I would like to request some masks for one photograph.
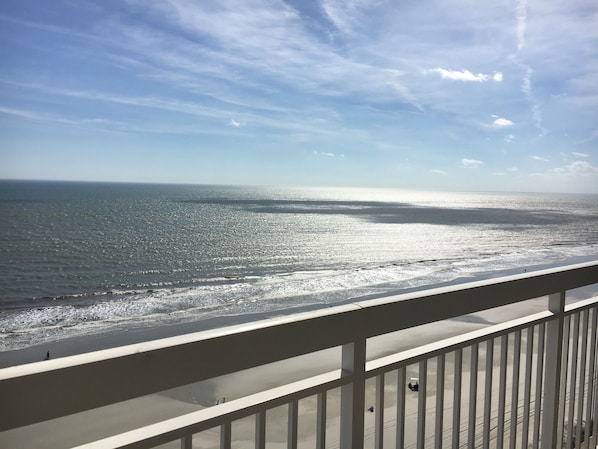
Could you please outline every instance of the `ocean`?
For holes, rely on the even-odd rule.
[[[209,318],[278,311],[285,314],[306,306],[328,306],[367,296],[389,294],[416,288],[598,258],[598,195],[505,193],[461,193],[376,189],[294,188],[13,181],[0,181],[0,353],[72,337],[198,321]]]

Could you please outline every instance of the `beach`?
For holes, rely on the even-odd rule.
[[[281,385],[299,379],[335,369],[340,358],[340,349],[332,349],[311,355],[288,360],[203,382],[62,418],[0,433],[0,446],[14,449],[36,447],[42,442],[47,449],[73,446],[211,406]],[[368,343],[368,360],[374,359],[424,344],[482,328],[491,324],[506,321],[541,310],[546,307],[546,297],[509,307],[505,307],[442,323],[436,323],[370,339]],[[267,436],[273,447],[286,447],[286,407],[279,407],[268,412]],[[311,397],[300,401],[299,440],[307,445],[315,439],[315,398]],[[339,390],[329,392],[327,439],[332,447],[339,444],[338,407]],[[235,423],[233,430],[234,447],[253,447],[253,434],[255,425],[252,417]],[[392,381],[393,376],[389,374],[387,382],[386,419],[393,425],[396,383]],[[206,447],[219,447],[219,431],[215,429],[195,436],[194,443]],[[63,351],[86,350],[108,343],[97,338],[91,346],[85,346],[84,338],[65,344]],[[414,419],[417,408],[417,394],[407,390],[406,408],[407,424]],[[366,432],[366,448],[373,440],[373,424],[374,414],[364,409]],[[445,427],[451,424],[451,387],[446,385]],[[366,399],[367,408],[374,404],[374,383],[371,379],[367,382]],[[405,444],[408,446],[415,442],[416,431],[408,426]],[[453,371],[452,358],[447,356],[445,370],[448,379]],[[31,348],[20,355],[24,358],[44,353]],[[408,367],[407,378],[417,376],[417,367]],[[469,357],[463,355],[463,371],[468,372]],[[469,391],[468,376],[464,375],[463,392]],[[434,373],[436,363],[429,363],[429,377]],[[428,413],[434,413],[434,402],[428,401]],[[433,393],[434,386],[429,379],[428,395]],[[391,428],[385,438],[391,440],[395,437]],[[480,368],[484,358],[482,345],[480,349]],[[143,338],[143,333],[132,338]]]

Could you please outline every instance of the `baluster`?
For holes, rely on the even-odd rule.
[[[582,323],[582,330],[579,337],[582,339],[582,345],[580,355],[579,380],[577,394],[578,407],[576,415],[577,419],[576,434],[575,440],[579,446],[582,439],[582,428],[584,400],[585,394],[586,369],[587,349],[588,327],[589,316],[588,315],[588,310],[580,312]]]
[[[293,399],[288,405],[288,442],[287,449],[297,449],[298,431],[298,401]]]
[[[435,449],[442,449],[443,425],[444,403],[444,390],[445,368],[445,354],[442,354],[437,357],[437,371],[436,394],[435,433]]]
[[[266,443],[266,411],[262,410],[256,414],[255,419],[256,430],[255,431],[255,449],[265,449]]]
[[[494,347],[494,338],[488,340],[486,344],[485,392],[484,399],[484,413],[483,436],[483,448],[488,449],[490,445],[490,439],[492,403],[492,390]]]
[[[230,421],[226,422],[220,426],[220,448],[223,449],[231,449],[231,444],[232,440],[231,435],[231,430],[232,426]]]
[[[504,446],[505,426],[506,408],[506,384],[508,360],[508,334],[506,334],[501,337],[501,352],[500,361],[499,384],[499,401],[497,421],[497,448],[502,449]]]
[[[535,404],[534,411],[534,426],[533,449],[538,449],[539,447],[541,417],[542,403],[543,370],[544,366],[544,354],[545,332],[545,324],[541,323],[538,327],[538,338],[536,374]]]
[[[418,413],[417,436],[417,449],[424,449],[425,441],[426,410],[427,384],[427,358],[419,362],[419,376],[418,399]]]
[[[533,365],[534,326],[528,328],[526,333],[527,337],[525,367],[524,392],[523,416],[522,417],[522,447],[527,447],[529,440],[529,427],[531,404],[531,386]]]
[[[192,434],[188,434],[183,437],[182,437],[180,441],[181,445],[181,449],[192,449]]]
[[[576,382],[578,358],[579,352],[578,353],[579,343],[579,328],[580,316],[578,312],[573,315],[573,327],[571,339],[572,350],[570,370],[569,397],[567,424],[567,448],[572,449],[575,431],[574,422],[575,403],[576,401]]]
[[[597,335],[598,319],[598,308],[592,308],[592,317],[590,341],[589,362],[588,387],[586,416],[585,420],[586,424],[586,436],[591,435],[595,436],[598,431],[598,386],[595,381],[595,370],[598,359],[597,354],[597,343],[596,339]],[[596,409],[592,411],[592,405],[593,401]],[[590,438],[588,436],[587,440],[589,448],[589,445]],[[592,416],[594,417],[592,421]]]
[[[317,394],[317,420],[316,443],[316,449],[324,449],[326,445],[326,436],[327,414],[327,393],[328,392],[324,391]]]
[[[460,424],[461,402],[462,374],[462,349],[460,348],[455,351],[454,368],[454,388],[453,411],[452,448],[459,448],[460,438]]]
[[[375,449],[383,449],[384,425],[384,399],[385,377],[385,373],[376,376],[376,386],[375,409]]]
[[[475,444],[477,402],[477,394],[478,372],[478,352],[479,346],[476,342],[471,348],[470,382],[469,405],[468,439],[468,447],[473,448]]]
[[[397,394],[396,417],[396,449],[403,449],[405,437],[405,409],[406,367],[404,366],[398,368],[397,377]]]
[[[568,370],[569,358],[570,336],[570,325],[571,317],[567,316],[564,321],[563,351],[561,372],[561,378],[559,398],[560,402],[559,405],[558,437],[557,442],[563,442],[563,429],[565,420],[565,416],[567,393],[567,381],[569,373]]]
[[[521,336],[521,330],[519,330],[514,333],[513,373],[513,378],[511,386],[511,394],[510,433],[510,448],[515,449],[517,440],[518,410],[519,385],[520,369]]]

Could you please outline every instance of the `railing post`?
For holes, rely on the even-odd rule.
[[[348,375],[352,377],[352,382],[345,386],[341,387],[341,405],[340,428],[341,435],[340,444],[340,449],[358,449],[363,448],[364,432],[365,387],[366,338],[361,338],[351,343],[343,345],[342,350],[342,368],[344,375]]]
[[[543,413],[541,449],[551,449],[557,447],[558,432],[559,404],[559,397],[561,377],[561,369],[563,346],[563,331],[565,300],[565,291],[549,295],[548,306],[549,310],[555,314],[555,318],[547,323],[545,351],[546,363],[544,388],[543,397]]]

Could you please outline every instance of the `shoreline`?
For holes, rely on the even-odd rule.
[[[129,329],[117,328],[109,331],[68,337],[34,345],[24,348],[0,352],[0,369],[23,364],[39,362],[45,360],[48,351],[51,358],[65,357],[117,347],[150,341],[192,333],[259,321],[281,316],[287,316],[304,312],[325,309],[352,303],[443,287],[464,284],[472,282],[535,271],[594,260],[591,256],[581,256],[568,260],[564,263],[550,263],[515,269],[511,269],[483,272],[441,283],[391,291],[383,293],[351,298],[332,304],[313,304],[277,310],[211,317],[186,322],[153,324],[149,326],[135,327]]]
[[[227,402],[311,376],[336,369],[340,366],[341,350],[337,347],[187,385],[87,411],[11,430],[0,432],[0,445],[17,449],[43,446],[49,449],[78,445],[148,425],[204,408],[216,406],[223,400]],[[524,316],[546,309],[547,296],[443,321],[407,329],[367,339],[367,359],[371,360]],[[281,313],[267,313],[224,317],[173,326],[148,329],[138,329],[126,337],[143,341],[167,336],[186,329],[191,332],[268,318]],[[91,336],[60,341],[63,351],[73,350],[77,353],[116,342],[123,343],[122,334]],[[284,445],[287,409],[282,406],[268,411],[268,440],[273,446]],[[311,396],[301,400],[299,412],[302,424],[299,440],[306,443],[312,442],[315,435],[315,398]],[[335,445],[339,438],[339,392],[335,388],[329,395],[328,443]],[[246,438],[252,435],[256,424],[250,419],[235,421],[234,443],[238,447],[253,447],[253,442]],[[415,444],[415,420],[418,396],[407,392],[406,409],[408,413],[406,424],[408,428],[405,444]],[[374,404],[374,381],[368,380],[366,387],[366,409],[364,413],[367,441],[373,441],[373,414],[367,410]],[[196,435],[193,442],[201,442],[202,447],[219,447],[219,432],[207,431]],[[593,285],[572,294],[568,301],[580,300],[585,294],[598,295],[598,285]],[[450,378],[453,368],[451,357],[447,356],[445,372],[447,377],[445,393],[450,397]],[[36,354],[39,361],[41,345],[14,352],[27,355]],[[445,405],[445,433],[449,430],[451,411],[449,399]],[[406,377],[418,377],[418,365],[408,365]],[[393,399],[385,405],[389,417],[393,412]],[[464,392],[469,391],[469,379],[465,376],[462,387]],[[469,357],[463,357],[463,371],[468,372]],[[480,347],[480,366],[483,366],[484,348]],[[385,435],[385,441],[392,443],[392,435]],[[433,376],[435,367],[430,365],[429,375]],[[179,443],[175,442],[164,447],[178,447]],[[354,302],[365,298],[353,298],[345,302]],[[398,388],[390,381],[388,387],[392,389]],[[496,360],[493,369],[499,369]],[[430,384],[430,394],[435,387]],[[503,272],[493,276],[505,276]],[[426,290],[439,285],[419,289]],[[434,412],[428,408],[428,416]]]

